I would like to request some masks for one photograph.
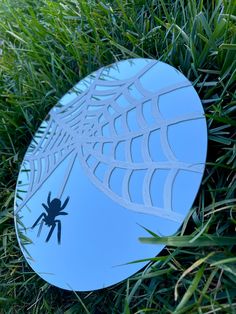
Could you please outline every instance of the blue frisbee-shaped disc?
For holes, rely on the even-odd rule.
[[[207,127],[201,102],[194,88],[184,75],[168,64],[150,59],[129,59],[104,67],[88,76],[75,85],[51,110],[37,131],[24,157],[18,179],[15,198],[15,223],[18,240],[26,260],[36,273],[49,283],[68,290],[87,291],[107,287],[124,280],[147,264],[130,262],[155,256],[163,249],[164,245],[147,245],[140,243],[139,237],[148,236],[146,228],[160,235],[172,235],[178,230],[190,210],[201,183],[205,165],[207,149]]]

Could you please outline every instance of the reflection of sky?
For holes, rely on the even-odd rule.
[[[84,174],[78,162],[76,162],[62,198],[62,202],[70,194],[70,200],[64,211],[68,212],[68,216],[58,216],[62,224],[62,238],[61,245],[57,245],[57,234],[55,229],[49,243],[44,242],[50,229],[47,225],[43,227],[40,237],[37,238],[38,225],[34,230],[29,229],[26,234],[34,243],[26,246],[34,260],[29,262],[33,269],[45,279],[52,283],[61,287],[68,288],[67,283],[75,290],[94,289],[112,284],[125,278],[140,269],[141,264],[136,264],[125,266],[116,266],[135,260],[154,256],[161,250],[162,246],[143,245],[138,241],[138,237],[149,235],[138,224],[142,225],[155,232],[161,229],[165,233],[165,221],[159,218],[132,212],[121,207],[96,188]],[[22,221],[26,228],[30,228],[43,211],[42,202],[46,203],[48,192],[52,191],[52,198],[56,196],[68,162],[66,161],[59,167],[38,192],[28,203],[31,213],[25,208],[18,214],[23,216]],[[168,223],[168,227],[174,232],[179,225],[175,223]]]
[[[144,264],[135,264],[117,267],[115,266],[139,259],[156,256],[163,246],[143,245],[137,239],[142,236],[150,236],[139,225],[143,226],[161,235],[172,235],[180,227],[180,223],[176,223],[157,217],[133,212],[122,207],[98,189],[86,176],[77,159],[61,199],[62,203],[69,194],[70,200],[64,211],[68,212],[68,216],[58,216],[62,224],[62,245],[57,245],[57,229],[56,227],[49,242],[44,243],[50,228],[44,225],[40,237],[37,238],[38,225],[34,230],[29,229],[44,210],[41,204],[46,203],[48,192],[52,191],[52,199],[56,197],[61,189],[61,183],[67,171],[71,156],[69,156],[56,170],[19,213],[22,223],[28,230],[25,235],[31,239],[34,244],[28,244],[27,249],[35,261],[28,260],[33,269],[49,282],[63,288],[78,290],[90,290],[108,286],[126,278],[141,268]],[[178,160],[188,163],[200,163],[204,164],[207,144],[205,119],[201,119],[170,125],[167,134],[171,148]],[[196,92],[191,86],[159,96],[159,111],[163,118],[170,119],[191,113],[204,113]],[[173,210],[186,216],[192,204],[201,181],[202,174],[180,170],[173,183],[172,198],[172,204]],[[185,77],[173,68],[159,62],[148,72],[142,76],[141,83],[146,90],[153,92],[168,85],[184,81]],[[109,67],[104,70],[101,78],[105,80],[122,79],[128,78],[135,74],[151,60],[136,59],[131,62],[124,61],[115,66]],[[163,207],[163,199],[164,187],[169,171],[165,169],[157,169],[153,176],[151,187],[152,201],[155,206]],[[152,132],[149,139],[150,147],[150,155],[154,161],[167,161],[166,157],[163,151],[160,130]],[[133,173],[130,180],[130,196],[133,201],[141,203],[142,184],[144,176],[144,172],[140,170]],[[64,105],[74,99],[79,92],[87,90],[94,77],[94,73],[75,86],[76,93],[72,91],[61,99],[60,103]],[[134,162],[142,162],[140,138],[136,137],[131,146],[131,152]],[[150,102],[146,102],[143,106],[143,114],[147,124],[151,125],[155,123]],[[131,131],[135,131],[140,127],[137,123],[136,110],[131,110],[127,115],[127,121]],[[111,181],[112,189],[121,194],[122,168]],[[21,172],[19,179],[23,183],[18,185],[18,195],[24,195],[19,191],[28,182],[27,173]],[[115,152],[117,159],[125,160],[124,149],[121,141]],[[140,95],[135,86],[130,86],[130,94],[138,100]],[[122,123],[117,119],[115,126],[117,133],[123,134]],[[127,106],[126,100],[121,95],[117,101],[123,109]],[[107,153],[109,156],[109,150],[106,146]]]

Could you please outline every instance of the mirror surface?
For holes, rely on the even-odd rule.
[[[201,102],[194,88],[184,75],[168,64],[149,59],[130,59],[112,64],[91,74],[74,86],[51,110],[37,131],[24,157],[18,179],[15,198],[15,223],[18,240],[25,258],[33,270],[49,283],[68,290],[87,291],[107,287],[123,280],[144,267],[146,263],[126,264],[133,261],[153,257],[163,249],[162,245],[147,245],[140,242],[138,237],[149,236],[146,228],[160,235],[172,235],[178,230],[189,211],[198,191],[204,170],[207,150],[207,127]]]

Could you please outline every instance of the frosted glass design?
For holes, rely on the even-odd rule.
[[[114,266],[136,259],[148,257],[144,254],[157,254],[161,247],[139,245],[138,236],[146,235],[140,224],[159,234],[172,234],[178,229],[190,209],[198,190],[204,171],[207,147],[207,131],[204,113],[200,100],[192,85],[182,74],[172,67],[164,63],[148,59],[129,59],[103,68],[91,74],[76,85],[53,107],[35,135],[28,149],[21,167],[17,185],[15,201],[16,225],[19,238],[20,234],[29,239],[27,246],[19,239],[23,251],[31,266],[46,280],[65,289],[84,290],[98,289],[120,281],[139,269],[142,265],[127,265],[114,270]],[[104,241],[97,244],[99,248],[99,257],[95,255],[97,271],[101,273],[99,269],[105,269],[104,278],[94,274],[94,281],[84,280],[80,268],[91,267],[89,259],[93,258],[91,251],[95,249],[91,236]],[[79,260],[76,269],[64,267],[63,274],[58,275],[53,267],[42,262],[43,256],[47,256],[50,246],[52,259],[61,256],[64,264],[70,258]],[[111,251],[111,256],[104,257],[104,250]],[[48,276],[40,274],[49,271],[55,275]],[[113,251],[114,244],[120,249]],[[71,271],[79,275],[70,276]]]

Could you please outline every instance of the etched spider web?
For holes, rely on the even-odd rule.
[[[159,109],[159,96],[192,85],[188,80],[167,87],[154,92],[147,91],[142,85],[140,78],[157,63],[153,61],[149,63],[140,71],[129,79],[117,80],[103,78],[103,69],[96,71],[95,76],[90,76],[91,84],[86,90],[78,93],[77,97],[65,105],[57,105],[50,112],[48,118],[38,131],[39,139],[31,143],[24,160],[23,167],[28,173],[27,193],[17,206],[19,210],[24,206],[62,162],[65,158],[70,158],[68,170],[62,182],[59,197],[61,197],[70,175],[74,162],[78,159],[84,171],[92,183],[120,205],[136,212],[154,215],[176,221],[182,221],[183,216],[172,210],[172,195],[173,183],[179,170],[203,173],[203,168],[201,164],[192,164],[178,161],[171,149],[168,139],[168,127],[176,123],[203,118],[202,113],[193,113],[171,119],[163,119]],[[151,189],[153,174],[159,169],[164,169],[169,171],[164,185],[163,208],[158,207],[153,204]],[[166,157],[166,161],[157,162],[150,156],[150,134],[156,130],[160,131],[162,149]],[[145,174],[142,184],[142,202],[138,203],[133,200],[130,194],[130,182],[133,174],[141,169]],[[116,177],[116,172],[122,169],[123,174],[120,194],[113,188],[110,181]],[[141,162],[134,161],[133,142],[138,138],[141,142]],[[147,102],[151,103],[152,113],[155,123],[149,123],[143,114],[143,108]],[[130,123],[128,116],[131,112],[136,116],[137,127],[134,131]],[[122,160],[117,155],[117,149],[123,145],[124,156]],[[110,146],[110,154],[105,153],[105,146]],[[135,97],[132,91],[137,91],[139,98]],[[98,173],[102,167],[103,175]]]

